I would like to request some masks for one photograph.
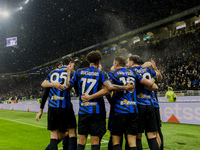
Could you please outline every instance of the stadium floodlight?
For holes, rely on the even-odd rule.
[[[25,3],[26,4],[30,1],[28,0],[26,0]]]
[[[5,17],[9,17],[9,13],[7,11],[3,11],[1,14]]]
[[[24,8],[22,6],[18,9],[22,10]]]

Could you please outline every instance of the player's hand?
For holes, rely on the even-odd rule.
[[[126,90],[129,91],[134,91],[135,87],[136,86],[132,83],[134,82],[129,82],[126,86]]]
[[[81,97],[81,100],[84,102],[88,102],[90,99],[90,95],[83,93]]]
[[[151,63],[154,70],[158,70],[156,66],[155,61],[151,60]]]
[[[153,83],[155,83],[155,79],[153,78],[152,78],[149,80]]]
[[[39,121],[40,118],[41,120],[42,112],[38,112],[36,116],[36,120]]]
[[[56,83],[52,83],[54,88],[56,88],[62,91],[66,89],[66,86],[61,85],[61,82],[54,82]]]
[[[73,66],[70,64],[73,62],[70,62],[67,66],[67,72],[71,72],[73,70]]]
[[[150,62],[146,62],[141,66],[144,68],[153,66],[152,65],[152,63]]]

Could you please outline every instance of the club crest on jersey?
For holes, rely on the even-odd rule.
[[[128,105],[133,105],[137,104],[133,101],[129,101],[126,99],[123,100],[125,101],[121,101],[120,104],[121,105],[125,105],[123,104]]]

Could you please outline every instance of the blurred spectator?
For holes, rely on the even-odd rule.
[[[167,98],[168,102],[176,102],[176,97],[177,97],[175,93],[173,92],[173,88],[172,87],[168,87],[168,91],[166,92],[165,97]]]
[[[194,90],[198,90],[199,86],[199,79],[198,81],[196,77],[195,79],[192,83],[193,88]]]

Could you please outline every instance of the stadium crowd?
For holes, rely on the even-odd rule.
[[[163,79],[162,83],[158,83],[159,91],[166,91],[169,86],[176,90],[199,90],[200,70],[200,56],[199,52],[200,46],[200,28],[197,28],[191,25],[191,31],[187,33],[183,32],[180,34],[174,35],[174,37],[158,41],[157,41],[152,38],[147,41],[142,46],[138,43],[130,46],[126,45],[122,45],[120,49],[111,50],[105,53],[103,51],[103,59],[102,64],[103,68],[107,73],[112,65],[112,59],[117,56],[125,56],[130,53],[138,55],[142,57],[144,61],[149,61],[152,59],[155,61],[164,78]],[[40,85],[42,81],[46,76],[48,72],[44,72],[42,76],[40,75],[31,75],[27,77],[16,77],[9,79],[1,79],[0,88],[0,99],[3,100],[9,99],[11,97],[21,99],[29,99],[31,95],[34,99],[35,98],[41,97],[42,89]],[[80,60],[75,63],[75,68],[79,68]]]
[[[37,76],[32,76],[21,78],[23,77],[16,77],[9,79],[5,79],[1,80],[0,87],[1,94],[0,95],[0,99],[3,101],[8,100],[10,97],[12,101],[13,100],[15,99],[22,100],[31,99],[41,97],[43,89],[42,90],[41,86],[40,86],[43,79],[41,78],[38,78],[38,74]],[[39,76],[41,77],[41,75]]]
[[[200,70],[200,56],[199,52],[200,46],[200,30],[198,29],[193,33],[191,32],[187,33],[183,33],[177,36],[157,42],[150,42],[155,40],[150,40],[144,45],[140,46],[140,45],[129,47],[123,51],[118,51],[118,50],[106,52],[103,57],[104,61],[102,61],[103,66],[105,66],[107,72],[111,64],[110,59],[118,55],[124,56],[128,53],[133,53],[141,56],[144,60],[148,61],[152,59],[157,63],[157,65],[164,77],[162,83],[159,83],[159,91],[166,91],[169,86],[176,90],[199,90]]]

